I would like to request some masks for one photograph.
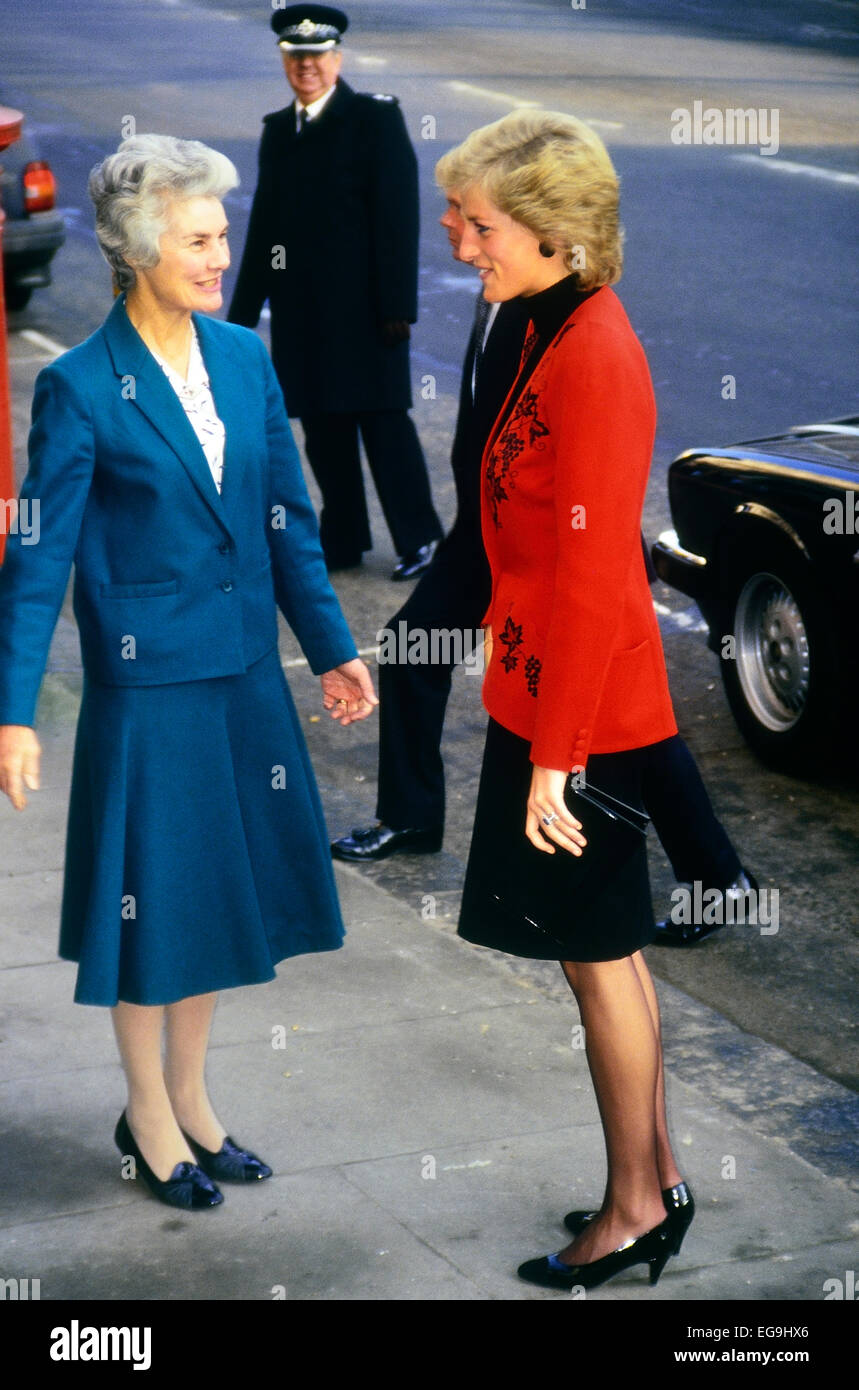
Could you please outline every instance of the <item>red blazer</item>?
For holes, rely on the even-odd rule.
[[[655,431],[656,409],[646,358],[618,297],[604,286],[575,309],[544,354],[501,427],[496,424],[483,455],[482,533],[492,572],[492,597],[483,623],[490,624],[495,642],[482,693],[487,710],[499,724],[531,742],[532,763],[565,771],[585,767],[589,753],[607,753],[644,746],[676,734],[661,642],[642,555],[640,523]]]

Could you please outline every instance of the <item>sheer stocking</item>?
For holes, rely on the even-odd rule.
[[[603,1126],[607,1158],[607,1187],[599,1216],[560,1253],[567,1263],[586,1263],[601,1258],[624,1243],[661,1223],[666,1217],[661,1195],[660,1148],[666,1173],[673,1164],[664,1118],[664,1094],[660,1087],[661,1050],[655,992],[641,953],[615,961],[588,963],[561,962],[563,971],[576,997],[585,1031],[586,1052]],[[663,1116],[661,1130],[656,1117],[661,1108]]]

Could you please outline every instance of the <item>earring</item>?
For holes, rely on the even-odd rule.
[[[542,256],[547,259],[552,258],[555,254],[555,248],[544,242],[539,242],[539,251]]]

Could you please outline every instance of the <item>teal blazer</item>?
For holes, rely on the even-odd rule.
[[[356,656],[356,649],[327,576],[316,524],[279,386],[263,343],[251,330],[193,314],[217,410],[226,430],[223,490],[219,496],[201,446],[170,383],[127,317],[124,295],[118,298],[102,328],[41,371],[36,381],[29,446],[30,466],[20,495],[39,508],[31,536],[10,533],[0,579],[0,724],[32,725],[52,635],[74,563],[74,604],[85,672],[93,681],[110,686],[147,686],[242,674],[277,645],[276,604],[291,627],[316,675]]]

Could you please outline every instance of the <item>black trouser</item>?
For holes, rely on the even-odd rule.
[[[660,841],[671,863],[675,878],[680,882],[701,882],[704,888],[725,888],[736,879],[743,869],[735,849],[715,814],[695,760],[684,740],[677,735],[649,747],[644,769],[642,792],[644,803]]]
[[[359,445],[359,431],[383,511],[397,555],[405,555],[442,536],[442,529],[433,505],[423,452],[411,417],[406,410],[301,416],[306,454],[323,498],[319,535],[328,564],[358,563],[363,552],[372,548]]]
[[[445,809],[444,767],[440,749],[445,714],[455,660],[422,663],[379,664],[379,698],[380,740],[377,817],[393,829],[443,827]],[[412,632],[439,630],[459,631],[466,640],[478,627],[489,601],[490,583],[488,568],[480,544],[454,530],[439,548],[429,570],[422,577],[406,603],[387,625],[397,635],[402,620]],[[480,675],[474,674],[474,700],[479,701]],[[462,654],[467,655],[473,644],[466,642]]]

